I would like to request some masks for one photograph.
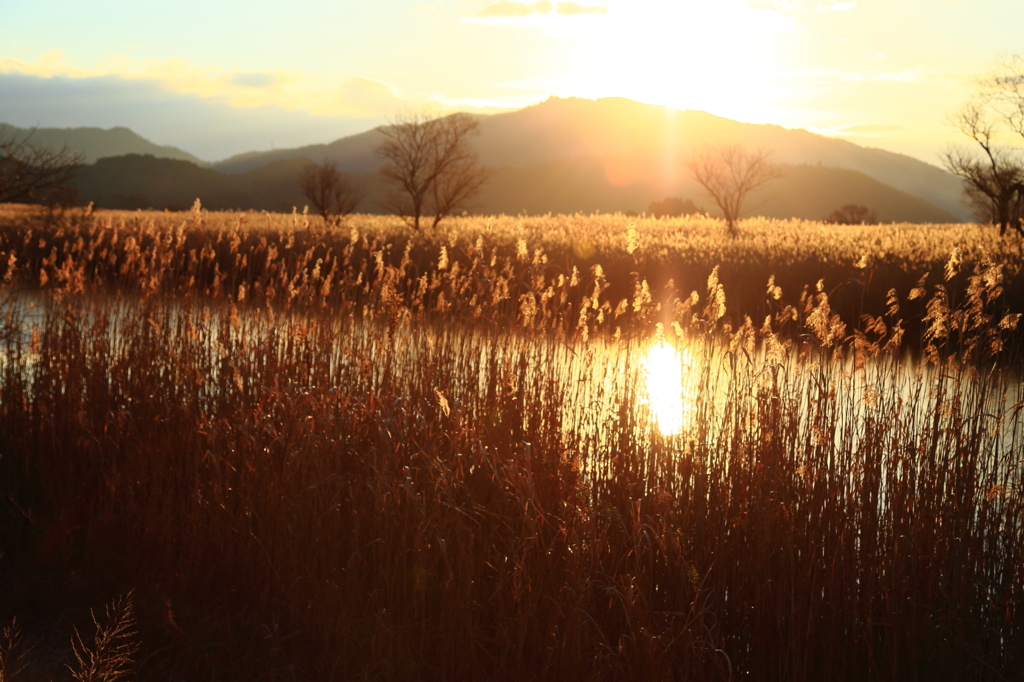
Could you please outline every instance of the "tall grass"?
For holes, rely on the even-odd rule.
[[[139,645],[137,676],[148,679],[558,679],[1001,680],[1024,676],[1024,526],[1021,379],[1001,266],[979,254],[920,265],[905,293],[879,291],[860,320],[842,316],[825,284],[784,292],[758,281],[759,323],[730,312],[731,291],[710,267],[694,296],[650,284],[643,224],[628,245],[620,223],[621,277],[576,254],[571,244],[542,246],[512,228],[467,237],[485,225],[418,242],[396,228],[364,222],[342,236],[318,234],[300,218],[211,216],[197,210],[187,217],[86,215],[51,228],[25,222],[4,232],[9,293],[0,330],[0,452],[4,573],[20,582],[22,597],[0,598],[0,609],[43,627],[67,618],[61,604],[100,603],[133,588]],[[649,413],[643,354],[658,333],[690,355],[685,427],[679,435],[662,434]],[[593,245],[608,237],[598,219],[585,236]],[[920,311],[918,340],[907,331],[910,308]]]

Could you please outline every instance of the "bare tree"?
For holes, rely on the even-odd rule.
[[[71,182],[77,169],[83,162],[83,155],[64,146],[58,151],[31,142],[32,132],[20,137],[16,136],[0,141],[0,203],[38,203],[51,205],[72,203],[74,192]]]
[[[386,139],[375,152],[386,161],[380,173],[392,187],[387,196],[385,206],[405,219],[408,224],[418,231],[423,216],[433,216],[432,227],[436,227],[441,220],[466,203],[481,187],[487,178],[487,172],[479,166],[478,155],[469,142],[469,137],[478,131],[478,121],[468,114],[458,113],[447,116],[419,113],[399,115],[391,124],[380,129]]]
[[[751,151],[737,144],[718,147],[710,147],[696,153],[687,161],[687,165],[696,180],[719,206],[727,223],[730,234],[736,234],[736,221],[741,217],[743,205],[749,194],[766,183],[781,176],[780,168],[769,162],[770,151],[764,150]]]
[[[963,178],[966,200],[981,220],[998,225],[1001,237],[1011,228],[1024,236],[1024,150],[1016,138],[1024,139],[1024,58],[1014,57],[1002,62],[987,76],[979,80],[975,96],[952,117],[953,124],[976,144],[976,148],[951,147],[944,155],[944,165],[949,172]],[[1016,146],[1008,144],[1007,140],[1017,142]]]
[[[310,162],[302,168],[299,180],[300,187],[314,209],[324,220],[327,226],[336,225],[346,216],[352,213],[366,194],[361,188],[351,183],[345,175],[338,170],[336,163],[325,160],[318,164]]]

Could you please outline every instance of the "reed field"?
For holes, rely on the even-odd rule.
[[[305,214],[208,213],[198,204],[188,213],[73,211],[59,217],[13,206],[0,213],[0,680],[668,680],[903,681],[1024,679],[1024,381],[1018,320],[1024,309],[1022,244],[982,225],[841,225],[748,219],[734,238],[713,218],[647,219],[619,215],[452,217],[434,231],[412,232],[394,217],[356,215],[333,231]]]

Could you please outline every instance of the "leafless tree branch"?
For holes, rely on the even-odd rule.
[[[687,165],[696,180],[712,198],[722,211],[730,233],[736,234],[736,221],[741,217],[743,205],[749,194],[768,182],[781,176],[781,170],[769,161],[771,153],[767,150],[748,150],[738,145],[729,145],[718,147],[708,147],[696,153],[687,161]]]
[[[83,162],[83,155],[65,146],[55,152],[45,146],[32,144],[30,132],[24,136],[0,140],[0,203],[41,203],[50,205],[68,203],[73,200],[72,180],[77,169]]]
[[[386,162],[380,172],[391,187],[385,203],[386,208],[403,217],[410,226],[418,230],[423,216],[433,216],[433,227],[475,195],[487,178],[487,172],[479,166],[478,155],[469,143],[469,137],[478,131],[478,121],[468,114],[460,113],[444,116],[422,113],[400,115],[388,126],[381,128],[386,140],[375,150]]]
[[[1020,146],[1024,139],[1024,58],[1015,57],[1002,61],[988,76],[979,80],[976,95],[950,118],[954,126],[975,143],[974,151],[959,147],[952,147],[943,154],[943,162],[949,172],[963,179],[966,200],[981,220],[999,225],[1001,237],[1011,228],[1024,236],[1024,147]],[[1012,143],[1018,137],[1016,144],[1007,144],[1007,137]]]
[[[318,164],[312,162],[304,166],[299,179],[300,187],[314,209],[323,219],[328,227],[336,225],[346,216],[353,212],[365,195],[364,190],[350,182],[346,176],[337,168],[337,164],[326,159]]]

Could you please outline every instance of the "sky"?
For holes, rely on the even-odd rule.
[[[969,98],[977,78],[1002,57],[1024,53],[1024,0],[581,0],[577,2],[496,0],[88,0],[0,0],[0,121],[22,127],[126,126],[155,143],[175,145],[209,162],[238,153],[330,141],[374,127],[399,112],[426,109],[495,112],[528,106],[553,96],[626,97],[643,102],[704,111],[742,121],[802,128],[938,163],[940,153],[959,138],[948,117]]]

